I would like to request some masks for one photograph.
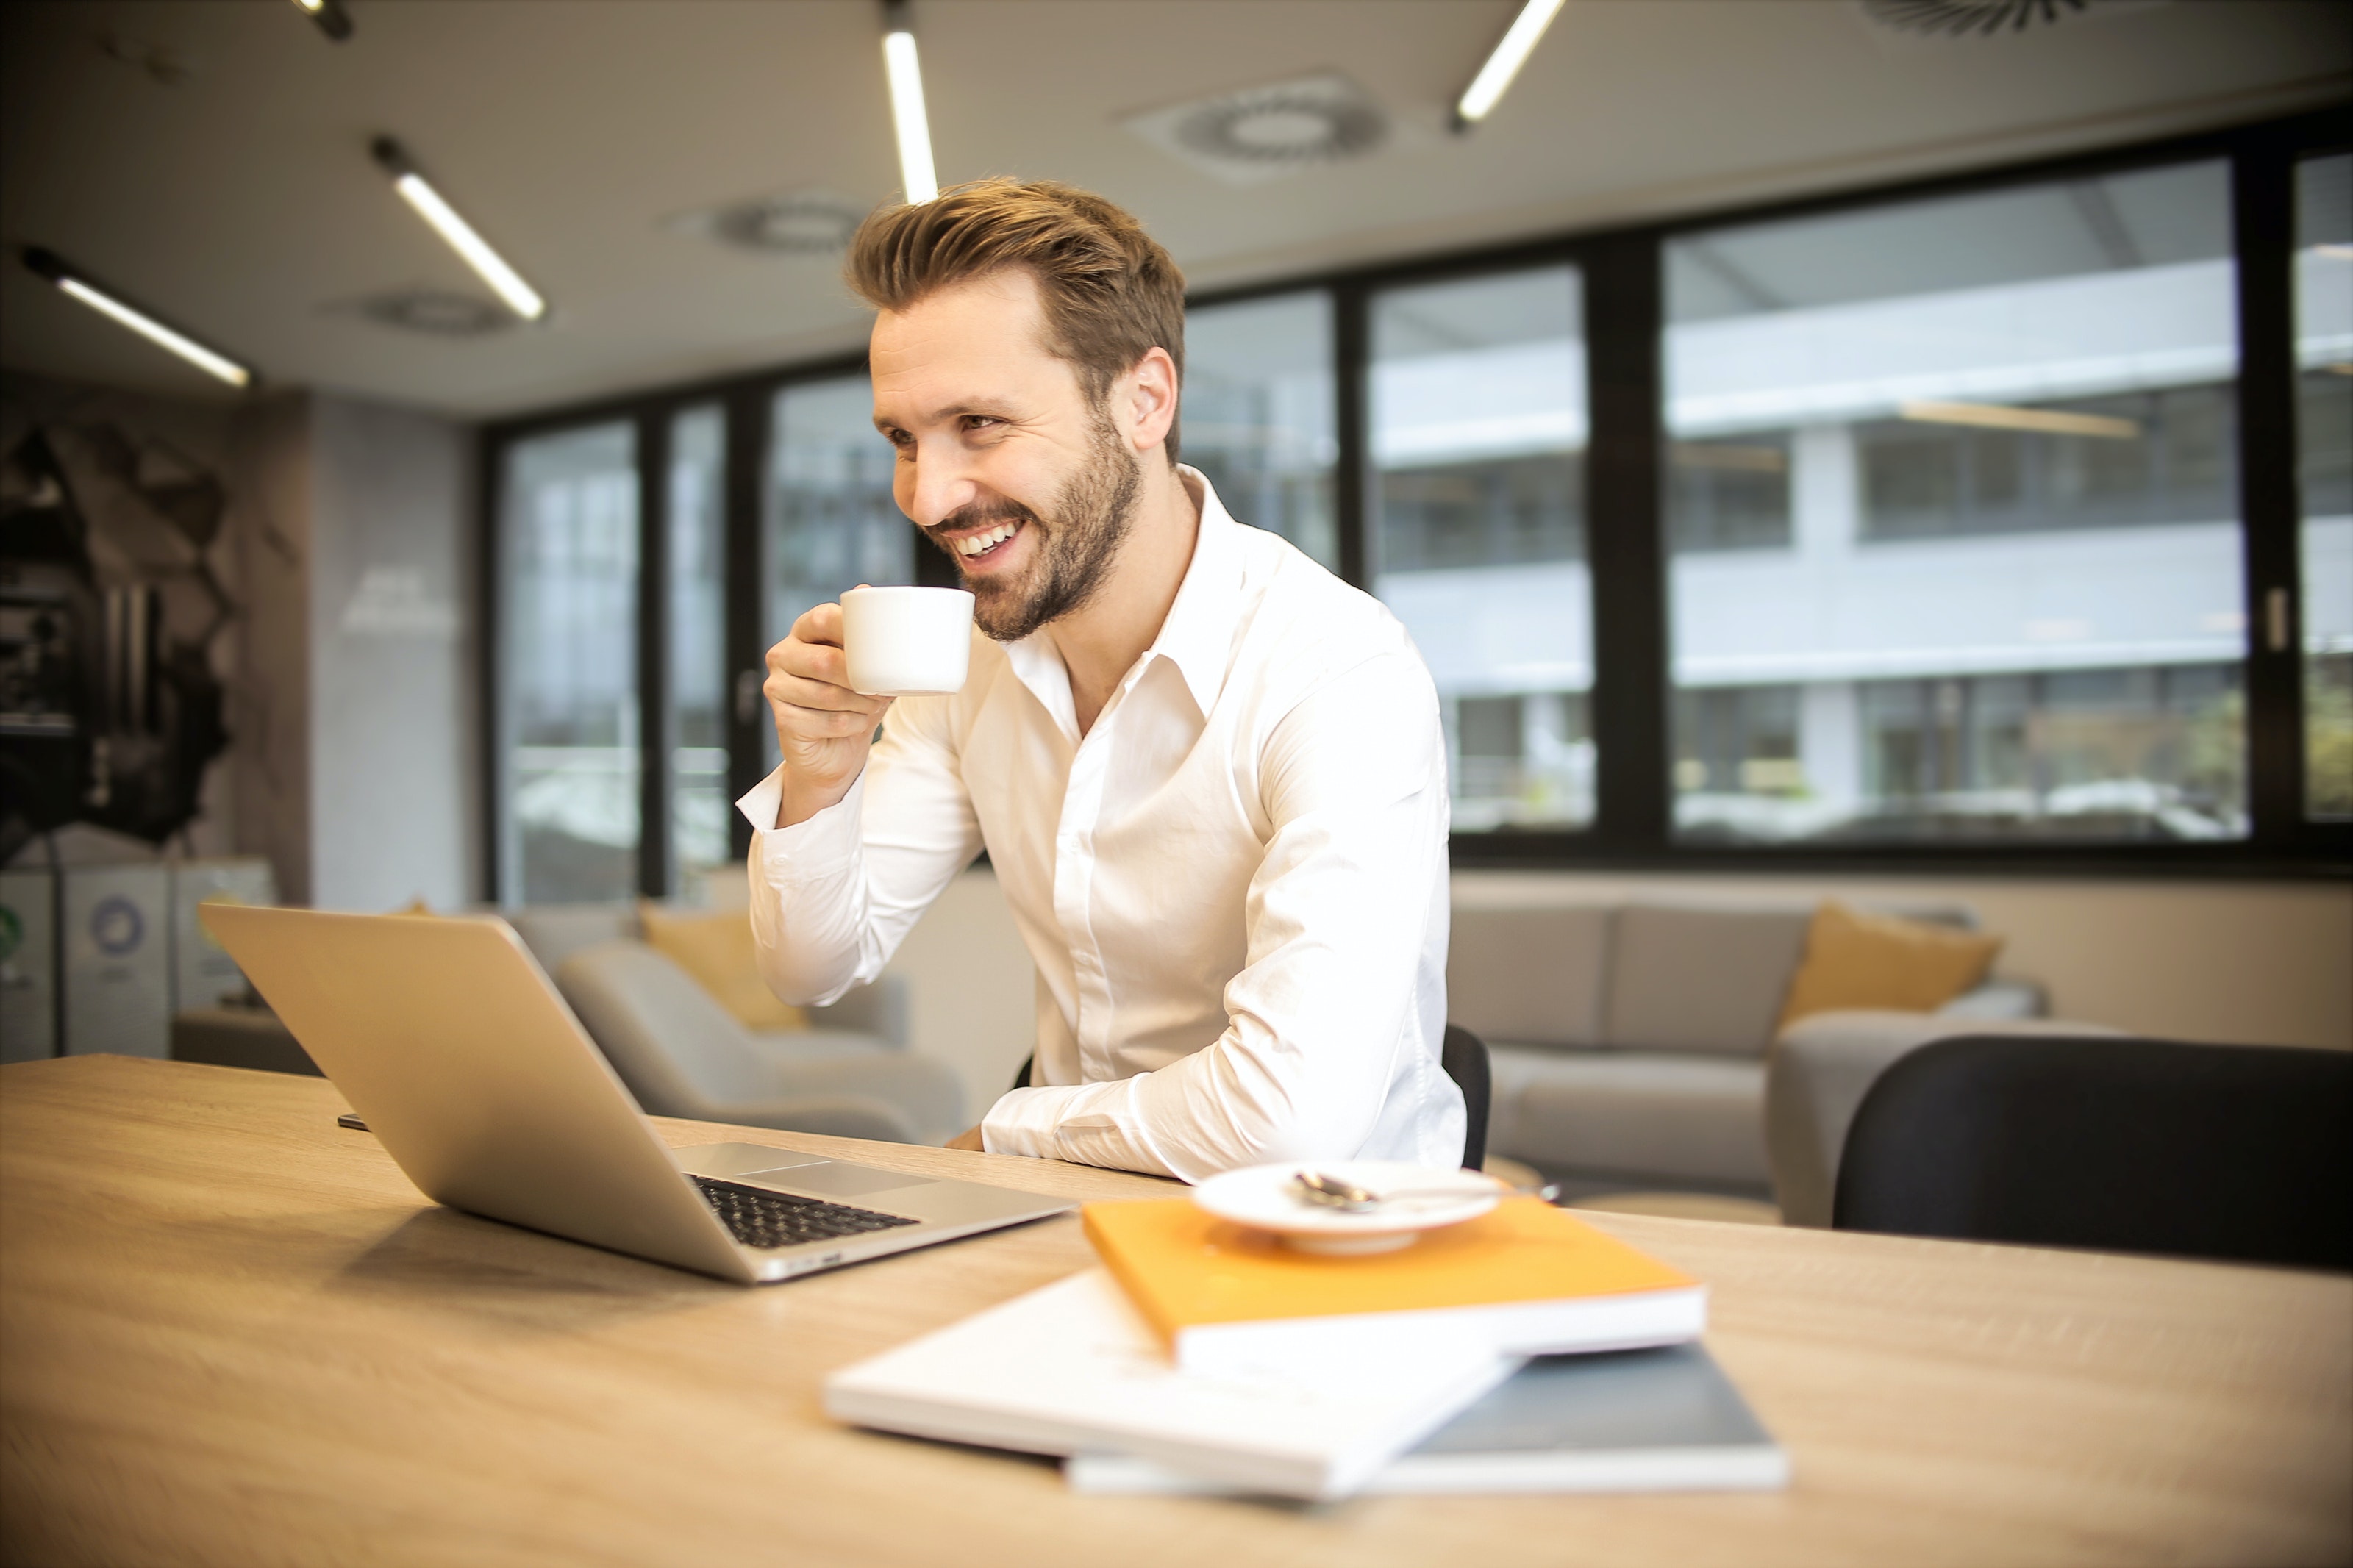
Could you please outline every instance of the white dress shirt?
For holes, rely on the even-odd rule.
[[[1398,621],[1278,536],[1235,522],[1197,470],[1180,469],[1201,510],[1195,552],[1165,624],[1082,737],[1066,669],[1048,634],[1001,646],[975,632],[969,679],[958,694],[899,698],[860,777],[842,801],[792,827],[775,829],[782,783],[775,773],[738,802],[752,824],[752,922],[767,982],[781,998],[821,1004],[875,978],[936,895],[985,847],[1038,973],[1038,1037],[1030,1088],[1004,1094],[981,1125],[987,1150],[1198,1179],[1253,1163],[1366,1157],[1454,1167],[1463,1152],[1464,1101],[1440,1066],[1449,908],[1445,749],[1433,682]]]

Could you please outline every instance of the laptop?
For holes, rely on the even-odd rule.
[[[781,1280],[1071,1211],[1067,1200],[961,1181],[924,1177],[745,1142],[670,1150],[513,930],[499,919],[374,916],[205,903],[199,918],[408,1177],[428,1197],[456,1209],[744,1284]]]

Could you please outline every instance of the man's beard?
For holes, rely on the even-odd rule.
[[[976,596],[975,622],[985,634],[1000,642],[1016,642],[1083,606],[1102,586],[1121,544],[1131,531],[1140,488],[1140,467],[1108,417],[1099,414],[1092,423],[1088,458],[1059,491],[1050,524],[1019,503],[1003,500],[965,507],[935,526],[942,531],[956,531],[996,521],[1015,521],[1034,536],[1031,565],[1015,580],[965,576],[958,557],[959,575]]]

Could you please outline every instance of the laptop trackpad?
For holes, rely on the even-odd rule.
[[[743,1173],[741,1179],[837,1196],[854,1196],[884,1191],[934,1184],[933,1180],[914,1175],[830,1162],[818,1162],[774,1170]]]

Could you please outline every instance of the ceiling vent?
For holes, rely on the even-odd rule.
[[[1880,25],[1914,35],[1953,37],[2021,32],[2082,16],[2147,7],[2155,0],[1859,0],[1863,15]]]
[[[744,200],[700,210],[665,220],[664,226],[679,232],[700,235],[737,249],[770,256],[829,257],[843,250],[864,216],[863,210],[845,199],[823,191],[804,191]]]
[[[1348,79],[1336,73],[1323,73],[1266,84],[1129,116],[1120,121],[1133,133],[1219,180],[1238,185],[1253,184],[1366,156],[1381,150],[1391,139],[1393,122],[1382,107]]]
[[[394,290],[355,300],[336,309],[357,315],[375,324],[423,335],[446,338],[474,338],[497,332],[516,324],[517,317],[498,304],[474,297],[437,289],[420,288]]]

